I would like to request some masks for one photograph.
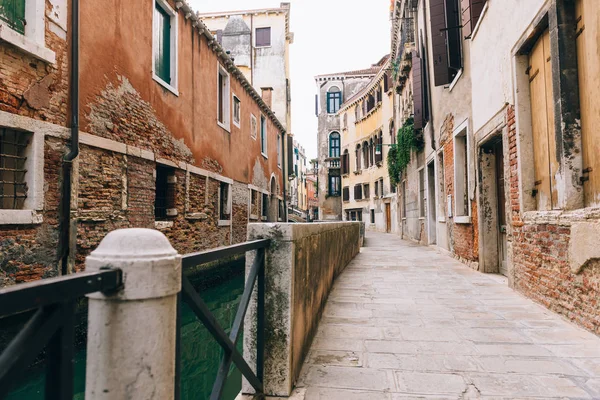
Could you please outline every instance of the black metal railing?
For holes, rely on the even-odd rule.
[[[179,299],[185,301],[223,350],[224,354],[219,367],[217,377],[214,383],[210,400],[220,400],[226,383],[230,367],[232,363],[236,366],[258,394],[263,394],[264,342],[264,322],[265,314],[264,307],[265,291],[264,279],[265,250],[270,244],[270,240],[257,240],[236,245],[183,256],[182,265],[182,270],[237,255],[256,250],[256,255],[252,267],[247,276],[244,290],[229,336],[196,291],[186,276],[182,275],[182,290]],[[237,345],[245,317],[255,285],[257,289],[257,333],[256,374],[251,368],[237,349]],[[181,376],[181,331],[181,304],[178,305],[177,331],[175,400],[180,400]]]
[[[46,350],[45,400],[72,400],[74,388],[74,370],[73,366],[74,348],[75,301],[79,298],[95,292],[109,293],[121,289],[123,282],[121,269],[108,269],[97,272],[86,272],[17,285],[0,290],[0,318],[35,310],[33,315],[0,355],[0,399],[4,398],[9,392],[13,383],[26,372],[28,367],[45,348]]]

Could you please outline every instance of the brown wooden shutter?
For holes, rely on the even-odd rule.
[[[474,28],[477,24],[484,6],[487,0],[461,0],[461,11],[462,17],[463,33],[464,37],[470,37]]]
[[[600,37],[600,26],[593,21],[600,13],[600,3],[596,0],[576,0],[577,34],[578,73],[580,92],[582,141],[583,165],[582,177],[583,181],[585,207],[600,207],[600,111],[600,63],[598,63],[598,42],[595,38]]]
[[[412,66],[413,76],[412,80],[413,86],[413,95],[414,117],[414,129],[422,129],[425,125],[423,109],[423,100],[422,63],[422,59],[419,57],[417,52],[413,50],[412,59]]]
[[[435,86],[440,86],[448,84],[451,82],[451,77],[448,62],[448,49],[446,41],[446,25],[445,0],[431,0],[430,3],[431,28],[434,72],[434,82]]]

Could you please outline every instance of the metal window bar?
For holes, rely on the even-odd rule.
[[[185,301],[224,351],[224,355],[220,364],[217,377],[214,383],[210,400],[220,400],[225,386],[231,364],[235,364],[242,374],[248,381],[259,395],[263,395],[264,347],[264,302],[265,296],[264,289],[265,249],[271,244],[269,239],[253,241],[198,253],[189,254],[183,257],[182,264],[182,291],[179,300]],[[248,277],[230,334],[228,336],[183,272],[188,268],[244,253],[249,251],[256,251],[256,256]],[[256,375],[252,370],[236,347],[255,285],[257,289],[257,342]],[[175,399],[180,400],[181,376],[181,338],[180,325],[181,303],[179,303],[177,320],[176,369]]]
[[[27,195],[28,188],[25,179],[26,172],[25,165],[27,158],[25,154],[31,135],[30,133],[16,131],[11,129],[3,128],[0,131],[0,209],[22,209]]]
[[[98,272],[81,273],[29,283],[21,284],[0,290],[0,318],[6,317],[32,310],[37,310],[17,335],[13,339],[0,355],[0,399],[4,398],[9,392],[13,383],[26,372],[27,368],[44,348],[47,350],[45,400],[73,400],[74,371],[73,367],[74,349],[74,330],[75,300],[87,294],[98,292],[111,293],[121,288],[123,283],[121,270],[109,269]]]

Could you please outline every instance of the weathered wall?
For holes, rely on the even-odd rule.
[[[217,67],[223,62],[208,41],[180,11],[177,15],[178,21],[177,93],[168,90],[152,78],[152,4],[137,0],[138,5],[111,0],[107,2],[81,2],[80,97],[81,153],[74,164],[72,214],[75,223],[71,240],[77,250],[73,255],[76,270],[83,268],[83,260],[109,231],[120,228],[139,227],[162,229],[180,253],[185,253],[245,241],[248,217],[249,185],[270,194],[270,179],[276,180],[274,200],[282,197],[283,173],[277,165],[277,136],[280,132],[275,119],[270,117],[232,67],[223,66],[230,74],[231,90],[241,101],[241,122],[238,128],[232,121],[229,132],[217,124]],[[56,55],[56,63],[35,59],[19,48],[0,42],[0,126],[33,133],[34,143],[40,138],[42,150],[34,156],[42,162],[39,170],[28,171],[27,176],[41,176],[42,185],[40,207],[32,210],[29,221],[11,222],[3,217],[14,210],[0,210],[0,286],[57,275],[58,213],[62,180],[62,157],[67,153],[68,61],[67,35],[51,18],[52,1],[47,1],[46,44]],[[156,171],[157,165],[172,167],[177,180],[175,187],[177,215],[166,221],[155,221],[154,210]],[[232,216],[230,225],[218,224],[218,181],[232,184]],[[267,118],[267,155],[261,155],[260,138],[251,136],[250,114],[256,116],[259,124],[261,114]]]
[[[289,396],[298,377],[304,360],[316,331],[326,300],[336,278],[360,250],[361,231],[361,222],[345,223],[277,224],[249,224],[248,240],[271,238],[272,243],[266,253],[265,334],[265,393],[269,395]],[[255,357],[256,323],[255,304],[249,310],[246,318],[244,337],[244,358],[252,361]],[[247,273],[252,264],[254,257],[248,257],[246,267]],[[250,392],[250,387],[246,384],[243,388],[243,392]]]

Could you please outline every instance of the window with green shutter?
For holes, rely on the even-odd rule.
[[[155,27],[154,31],[155,39],[155,50],[154,58],[155,74],[166,83],[171,84],[171,16],[157,3],[155,3]]]
[[[0,20],[8,24],[10,28],[22,34],[26,33],[25,32],[25,10],[26,0],[0,0]]]

